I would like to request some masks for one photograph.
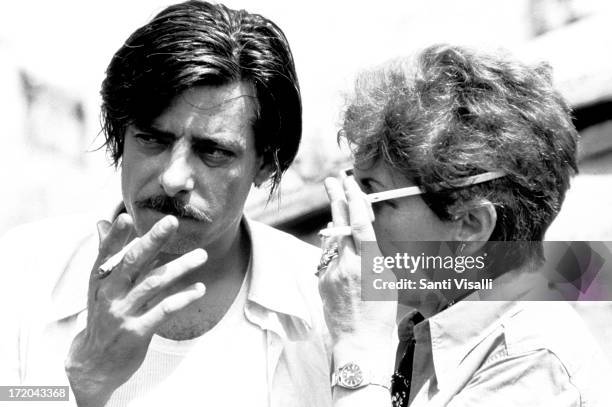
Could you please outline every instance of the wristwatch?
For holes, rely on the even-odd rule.
[[[378,377],[370,372],[363,370],[356,362],[350,362],[335,370],[332,374],[331,384],[332,388],[336,386],[351,390],[356,389],[370,385],[374,385],[382,387],[388,390],[391,388],[391,378],[386,376],[387,375]]]

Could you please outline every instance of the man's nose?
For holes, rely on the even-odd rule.
[[[182,194],[191,192],[194,188],[195,184],[194,175],[194,171],[189,152],[182,149],[176,149],[171,152],[169,160],[164,169],[161,173],[159,181],[165,193],[169,196],[173,197]]]

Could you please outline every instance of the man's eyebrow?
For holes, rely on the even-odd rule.
[[[219,139],[212,137],[192,137],[192,145],[196,148],[202,148],[219,147],[227,149],[235,150],[239,150],[243,148],[242,144],[240,142],[232,140]]]
[[[174,133],[162,130],[155,127],[151,125],[134,125],[135,129],[138,131],[152,135],[164,138],[165,139],[171,139],[173,140],[177,138],[177,137]]]
[[[238,141],[233,140],[229,140],[222,138],[208,135],[204,136],[196,136],[192,135],[191,140],[193,146],[197,148],[206,148],[218,146],[223,148],[236,150],[242,148],[242,144]],[[169,140],[176,140],[178,137],[173,133],[158,128],[153,125],[139,126],[135,126],[135,128],[143,132]]]

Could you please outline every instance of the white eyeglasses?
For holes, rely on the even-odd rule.
[[[389,190],[370,194],[367,194],[367,198],[371,204],[372,203],[384,201],[399,198],[423,194],[426,192],[418,186],[411,186],[402,188]],[[452,189],[474,185],[500,178],[506,175],[504,172],[488,172],[460,179],[449,189]],[[351,168],[344,171],[347,176],[353,176],[353,169]]]

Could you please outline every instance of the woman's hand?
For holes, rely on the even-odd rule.
[[[355,361],[387,369],[390,365],[389,377],[392,373],[395,350],[395,322],[397,310],[397,296],[395,291],[389,293],[389,298],[383,301],[363,301],[361,294],[361,242],[375,242],[376,239],[370,216],[371,211],[360,188],[352,177],[346,177],[342,181],[332,178],[326,179],[325,186],[330,202],[334,227],[343,226],[351,226],[352,236],[333,236],[325,239],[324,249],[337,243],[339,255],[320,273],[319,288],[324,304],[326,321],[332,337],[335,366],[339,367],[348,362]]]

